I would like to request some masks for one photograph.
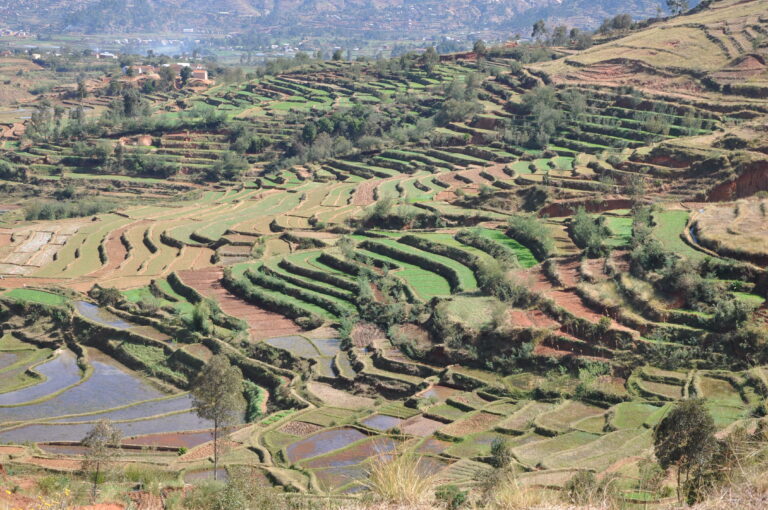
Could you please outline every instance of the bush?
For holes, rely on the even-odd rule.
[[[455,239],[460,242],[467,245],[481,250],[493,257],[504,268],[511,268],[518,267],[519,263],[515,252],[509,248],[495,241],[470,230],[462,230],[455,235]]]
[[[505,468],[511,465],[514,459],[511,449],[506,439],[497,438],[492,441],[491,448],[491,453],[490,464],[496,468]]]
[[[507,235],[513,238],[530,249],[539,260],[548,258],[554,255],[555,251],[554,239],[551,232],[544,223],[533,215],[516,215],[509,218]]]
[[[468,491],[463,491],[453,484],[441,487],[436,492],[436,498],[440,501],[450,510],[455,510],[459,508],[467,501],[468,495]]]
[[[604,224],[604,217],[600,216],[594,218],[587,214],[584,208],[580,207],[574,216],[570,226],[571,230],[571,234],[576,245],[585,250],[586,257],[594,258],[606,256],[609,249],[604,242],[610,235],[610,231]]]
[[[421,255],[403,250],[387,245],[370,241],[364,241],[360,246],[365,249],[415,265],[444,277],[450,284],[452,292],[461,292],[463,289],[457,272],[452,268]]]

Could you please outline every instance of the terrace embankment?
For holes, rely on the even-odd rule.
[[[303,331],[294,322],[281,315],[270,312],[245,302],[231,293],[220,284],[223,273],[222,269],[213,267],[208,269],[179,271],[179,276],[182,281],[204,296],[215,300],[219,305],[224,313],[244,320],[248,323],[252,339],[261,340],[274,337],[294,335]]]

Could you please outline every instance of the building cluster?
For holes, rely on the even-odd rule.
[[[188,68],[192,71],[189,76],[190,80],[209,81],[208,71],[201,65],[181,62],[183,63],[163,64],[159,66],[149,65],[137,65],[127,66],[123,68],[123,72],[127,75],[138,76],[159,77],[162,68],[170,68],[173,72],[175,77],[179,78],[183,69]]]

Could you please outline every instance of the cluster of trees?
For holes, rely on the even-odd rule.
[[[666,251],[661,243],[652,234],[653,223],[652,208],[640,207],[634,212],[630,260],[632,273],[636,276],[652,281],[659,292],[682,299],[684,307],[713,315],[711,323],[714,329],[723,333],[733,332],[745,326],[751,317],[753,308],[728,291],[722,283],[706,278],[708,261],[696,263],[681,259],[674,254]],[[652,279],[651,272],[655,275]]]
[[[591,47],[593,43],[593,37],[591,32],[582,30],[578,28],[573,28],[569,30],[567,26],[563,25],[559,25],[555,27],[550,31],[544,20],[539,20],[533,26],[531,37],[539,43],[548,46],[570,46],[576,49],[582,50]]]
[[[599,34],[605,35],[617,31],[622,32],[631,29],[634,23],[631,14],[620,14],[610,18],[605,19],[597,30]]]
[[[89,198],[76,200],[56,201],[37,200],[27,203],[24,207],[24,211],[25,219],[29,221],[34,220],[52,220],[76,217],[84,217],[94,215],[115,209],[115,203],[106,200]]]

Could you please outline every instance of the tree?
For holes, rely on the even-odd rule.
[[[633,22],[631,14],[619,14],[613,18],[611,23],[613,29],[621,31],[627,30],[631,27]]]
[[[337,49],[333,52],[332,59],[334,61],[339,61],[343,60],[343,53],[342,49]]]
[[[540,39],[546,36],[547,32],[546,24],[545,24],[544,20],[540,20],[533,24],[532,37],[536,39]]]
[[[181,68],[180,73],[180,77],[181,85],[183,88],[187,84],[189,80],[192,75],[192,71],[190,67],[185,66]]]
[[[673,466],[677,467],[677,493],[680,500],[681,488],[688,488],[692,475],[696,475],[702,471],[711,460],[717,451],[717,444],[714,434],[716,430],[713,418],[707,410],[703,399],[693,399],[679,402],[666,417],[661,420],[654,430],[654,448],[657,459],[661,467],[666,470]]]
[[[86,448],[83,463],[83,471],[90,473],[92,480],[92,499],[95,503],[96,495],[97,485],[102,482],[103,475],[102,470],[106,468],[108,464],[117,454],[117,450],[122,439],[120,431],[113,426],[111,421],[107,420],[100,420],[86,435],[80,443]]]
[[[239,368],[231,365],[229,359],[224,355],[219,354],[212,357],[208,363],[197,376],[192,386],[191,393],[193,400],[193,404],[199,417],[212,421],[214,426],[214,480],[217,475],[219,453],[219,428],[237,423],[243,416],[246,406],[246,402],[243,393],[243,375]]]
[[[483,58],[487,55],[488,51],[486,44],[483,40],[478,40],[474,42],[473,51],[479,58]]]
[[[679,15],[688,10],[689,8],[689,4],[688,0],[667,0],[666,3],[671,12],[675,15]]]
[[[491,447],[491,465],[499,469],[508,468],[514,460],[510,445],[506,439],[497,438],[493,440]]]
[[[552,45],[557,46],[564,46],[569,41],[567,26],[561,25],[556,27],[553,31],[552,38]]]
[[[77,98],[81,100],[87,97],[88,93],[86,85],[84,79],[80,78],[79,78],[77,82],[77,93],[76,91]]]

